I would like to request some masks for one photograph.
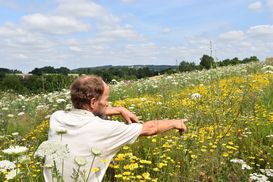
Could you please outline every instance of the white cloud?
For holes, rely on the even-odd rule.
[[[256,26],[250,27],[248,31],[246,32],[249,34],[257,36],[269,37],[273,38],[273,25],[258,25]]]
[[[76,52],[82,52],[82,49],[80,47],[76,46],[70,46],[69,49]]]
[[[223,33],[219,36],[219,40],[216,40],[215,48],[220,51],[216,51],[220,56],[222,58],[240,57],[241,58],[248,57],[252,55],[257,55],[255,56],[263,55],[262,59],[266,57],[267,56],[272,56],[273,44],[271,43],[273,40],[273,25],[257,25],[255,26],[249,27],[247,30],[243,31],[231,31],[224,33]]]
[[[116,65],[141,64],[165,64],[175,64],[176,60],[180,61],[182,59],[199,63],[201,55],[210,53],[210,40],[213,40],[213,54],[222,59],[236,56],[242,58],[252,55],[272,55],[273,45],[273,25],[258,25],[250,27],[246,30],[235,30],[222,33],[217,37],[213,37],[208,34],[192,35],[190,32],[187,37],[181,35],[179,39],[172,38],[177,35],[175,31],[168,27],[157,26],[156,28],[152,25],[147,26],[155,32],[167,33],[164,39],[157,38],[154,43],[152,37],[146,37],[138,32],[133,28],[144,28],[137,26],[132,22],[125,22],[124,25],[122,19],[112,14],[105,8],[94,1],[80,0],[59,0],[56,9],[52,9],[46,13],[29,14],[22,17],[18,23],[7,23],[0,25],[0,52],[2,66],[18,68],[18,65],[28,71],[35,67],[40,67],[50,65],[57,67],[64,66],[72,68],[110,64]],[[273,7],[273,0],[268,0],[267,5]],[[128,3],[133,1],[125,0]],[[168,45],[164,45],[167,41]]]
[[[262,7],[262,2],[261,1],[258,1],[254,2],[250,4],[249,4],[248,8],[251,10],[252,10],[256,11],[261,9]]]
[[[61,16],[47,15],[37,14],[33,14],[31,15],[23,16],[22,18],[22,22],[24,26],[30,29],[32,29],[36,31],[40,31],[44,33],[59,34],[66,34],[76,32],[88,31],[89,29],[89,25],[81,22],[73,18],[65,17]]]
[[[16,27],[17,26],[11,23],[7,23],[5,24],[1,27],[0,28],[0,36],[7,37],[11,37],[19,35],[21,36],[25,36],[27,33],[24,29]]]
[[[272,11],[273,9],[273,0],[267,0],[267,5]]]
[[[119,18],[114,16],[108,12],[107,12],[105,8],[96,3],[92,1],[82,0],[61,0],[59,5],[57,9],[56,8],[56,13],[67,17],[89,17],[99,21],[99,23],[116,24],[120,21]]]
[[[126,3],[132,3],[136,1],[137,0],[120,0],[121,2]]]
[[[131,40],[140,41],[138,40],[143,40],[143,36],[142,36],[131,29],[127,28],[118,27],[116,28],[102,31],[98,33],[98,36],[106,38],[111,38],[109,39],[114,38],[114,39],[117,38],[121,38]]]
[[[16,54],[18,55],[14,55],[16,56],[20,59],[25,59],[29,58],[29,57],[23,54]]]
[[[231,31],[227,32],[220,34],[220,38],[226,40],[235,41],[242,40],[246,37],[245,36],[243,31]]]
[[[113,55],[120,51],[114,49],[124,48],[129,41],[139,42],[143,41],[144,37],[135,31],[132,26],[128,24],[122,25],[119,18],[106,11],[106,9],[92,1],[79,0],[75,1],[69,0],[60,1],[56,9],[51,11],[46,14],[38,13],[23,16],[17,24],[8,22],[0,26],[0,55],[4,57],[2,67],[13,67],[18,68],[18,64],[25,71],[29,71],[35,67],[40,67],[48,65],[73,67],[75,68],[86,64],[86,66],[102,64],[113,64],[106,61],[113,60]],[[86,36],[86,38],[77,37],[71,38],[74,33]],[[124,50],[120,50],[121,55]],[[96,62],[90,63],[91,60]],[[18,60],[22,60],[19,64]],[[119,45],[118,48],[114,45]]]
[[[103,7],[96,3],[92,1],[82,0],[60,0],[60,3],[55,13],[63,16],[68,17],[80,18],[85,17],[90,18],[91,22],[96,26],[96,35],[97,35],[96,39],[103,39],[107,38],[111,41],[121,38],[122,39],[135,40],[139,40],[143,39],[141,35],[132,29],[132,25],[127,25],[129,24],[122,25],[119,17],[115,16],[110,13]]]

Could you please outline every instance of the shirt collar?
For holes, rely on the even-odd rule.
[[[87,110],[81,109],[75,109],[75,108],[71,110],[72,113],[82,115],[90,116],[95,117],[95,115],[91,112]]]

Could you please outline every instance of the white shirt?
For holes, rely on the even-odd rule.
[[[129,125],[116,121],[105,120],[93,115],[93,113],[85,110],[75,109],[71,111],[58,111],[52,114],[50,121],[50,126],[48,140],[51,141],[61,141],[64,145],[66,143],[71,155],[68,159],[64,160],[64,173],[63,178],[65,182],[74,180],[71,178],[73,171],[73,167],[75,170],[78,168],[74,160],[75,156],[79,156],[83,157],[87,160],[87,164],[79,169],[85,170],[87,176],[90,169],[91,163],[94,158],[94,156],[91,151],[92,148],[101,151],[101,155],[95,157],[95,159],[92,168],[99,168],[99,172],[91,172],[90,176],[88,181],[93,182],[102,181],[104,175],[109,164],[114,156],[123,145],[134,143],[140,134],[142,129],[142,124],[134,123]],[[51,173],[50,169],[45,168],[44,173],[44,177],[46,182],[52,181]],[[57,132],[59,127],[65,128],[68,132],[62,135],[58,135]],[[59,172],[61,173],[62,169],[62,162],[56,160],[56,164]]]

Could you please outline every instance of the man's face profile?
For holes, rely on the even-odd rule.
[[[93,109],[93,114],[97,116],[101,117],[105,115],[105,111],[108,106],[108,102],[109,94],[110,91],[109,86],[107,86],[104,82],[104,91],[102,95],[98,100],[97,98],[94,102]]]

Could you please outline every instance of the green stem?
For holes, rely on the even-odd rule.
[[[64,171],[64,159],[62,159],[62,177],[63,179]]]
[[[97,175],[96,173],[96,178],[98,182],[100,182]]]
[[[26,166],[28,173],[29,176],[31,176],[30,174],[31,172],[29,167],[27,163],[25,166]],[[30,179],[31,182],[33,181],[32,177]]]
[[[77,181],[79,177],[80,167],[82,166],[79,166],[77,170],[75,181],[76,182],[77,182]]]
[[[97,157],[95,156],[94,155],[92,162],[91,161],[91,166],[90,166],[88,175],[86,181],[87,182],[90,176],[92,167],[95,159]]]
[[[53,174],[54,172],[52,168],[51,170],[52,182],[54,181],[54,176],[53,178],[54,175]]]
[[[18,155],[16,158],[16,173],[15,180],[16,182],[18,171],[18,166],[17,168],[18,163],[19,159],[18,161]]]

